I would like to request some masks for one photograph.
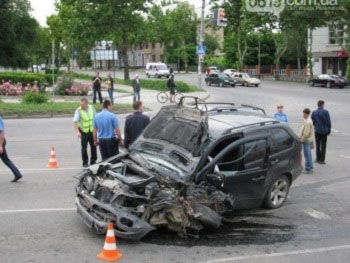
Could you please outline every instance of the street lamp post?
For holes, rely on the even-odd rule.
[[[204,18],[205,4],[205,0],[202,0],[201,20],[200,28],[199,39],[199,46],[202,46],[204,41]],[[200,55],[198,55],[198,85],[199,89],[202,89],[202,60],[200,59]]]

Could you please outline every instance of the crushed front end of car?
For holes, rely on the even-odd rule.
[[[76,187],[76,205],[79,216],[86,225],[98,233],[106,233],[108,222],[113,222],[116,235],[121,238],[133,240],[139,240],[153,230],[159,227],[165,227],[185,237],[192,236],[196,237],[204,227],[217,228],[221,225],[222,214],[233,207],[233,200],[230,195],[224,193],[206,181],[194,183],[193,174],[200,160],[201,148],[207,139],[206,113],[197,109],[191,109],[175,105],[164,107],[126,153],[122,153],[95,165],[90,166],[77,175],[78,183]]]

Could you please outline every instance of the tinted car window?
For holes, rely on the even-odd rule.
[[[281,128],[274,128],[270,130],[272,134],[273,143],[273,147],[271,149],[271,154],[283,151],[284,150],[291,148],[291,145],[292,147],[294,141],[293,138],[285,129]]]
[[[244,159],[244,168],[246,169],[250,169],[263,166],[266,153],[266,147],[267,145],[266,140],[259,140],[257,141],[249,142],[244,145],[244,150],[245,152],[250,151],[250,152]]]

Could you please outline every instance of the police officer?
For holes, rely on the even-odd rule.
[[[90,146],[91,155],[90,158],[90,165],[95,164],[97,159],[97,155],[96,146],[94,143],[93,134],[93,121],[95,117],[96,112],[93,106],[88,104],[88,100],[85,98],[81,98],[80,105],[81,106],[76,109],[73,122],[74,122],[74,128],[77,135],[81,140],[81,154],[83,163],[83,167],[88,167],[88,156],[87,149],[88,143]]]

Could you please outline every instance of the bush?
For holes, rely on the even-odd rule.
[[[65,95],[78,96],[85,96],[87,95],[89,90],[92,90],[92,84],[88,83],[76,83],[78,84],[73,84],[70,88],[66,88],[65,91]]]
[[[24,83],[25,86],[28,83],[32,85],[37,81],[37,83],[39,87],[43,87],[44,85],[49,79],[47,79],[47,75],[43,74],[35,73],[22,73],[4,72],[0,72],[0,77],[1,83],[12,81],[10,82],[15,83]]]
[[[71,88],[73,85],[73,83],[74,79],[72,74],[63,74],[62,76],[58,78],[57,85],[57,90],[58,94],[63,95],[67,94],[66,93],[66,90]]]
[[[45,93],[40,93],[32,91],[26,91],[22,97],[22,103],[27,104],[42,104],[48,102],[49,98]]]

